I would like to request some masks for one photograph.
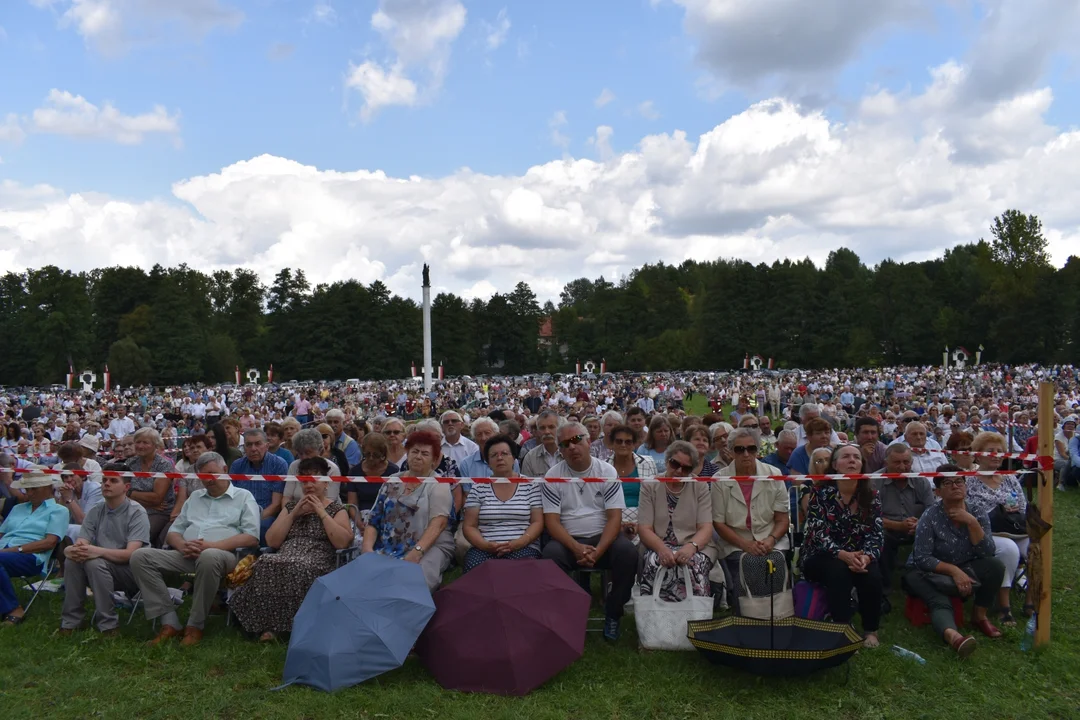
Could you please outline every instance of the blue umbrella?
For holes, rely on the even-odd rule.
[[[402,665],[436,609],[420,566],[372,552],[316,580],[307,593],[294,621],[283,675],[285,685],[296,683],[314,686],[328,692],[357,684]]]

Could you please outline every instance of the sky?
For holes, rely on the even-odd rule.
[[[205,270],[251,267],[268,283],[281,268],[303,269],[312,283],[383,280],[395,293],[419,299],[422,263],[431,263],[434,290],[485,298],[527,280],[542,300],[556,298],[565,283],[579,277],[618,279],[645,263],[731,258],[759,262],[808,257],[822,264],[831,250],[848,246],[867,263],[934,258],[952,246],[986,237],[993,217],[1012,207],[1041,217],[1055,264],[1080,251],[1080,64],[1080,2],[1073,0],[550,0],[531,2],[446,0],[0,0],[0,273],[52,264],[77,271],[112,265],[188,265]]]

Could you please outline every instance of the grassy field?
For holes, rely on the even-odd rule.
[[[56,636],[61,595],[43,593],[22,627],[0,629],[0,704],[5,719],[98,717],[161,718],[313,718],[336,717],[387,718],[769,718],[915,718],[1075,718],[1080,707],[1080,612],[1073,587],[1080,573],[1080,493],[1057,494],[1052,646],[1027,654],[1020,650],[1022,628],[1010,629],[1000,641],[984,640],[973,657],[962,663],[925,628],[911,629],[897,609],[887,617],[881,631],[884,644],[898,643],[927,659],[925,666],[895,656],[886,648],[860,652],[847,666],[804,679],[767,680],[712,666],[696,653],[644,652],[637,650],[631,615],[624,623],[623,637],[614,647],[590,633],[584,658],[531,696],[519,699],[462,694],[441,690],[414,657],[402,668],[359,686],[332,695],[301,687],[269,692],[280,680],[287,648],[251,643],[219,616],[211,618],[203,645],[193,649],[144,647],[154,631],[140,615],[116,640],[102,640],[90,630],[65,639]]]

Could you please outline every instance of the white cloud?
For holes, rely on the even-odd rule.
[[[443,177],[390,177],[381,172],[322,170],[280,157],[261,156],[175,183],[172,198],[138,202],[93,193],[69,194],[55,188],[0,181],[0,262],[14,270],[59,262],[76,271],[115,264],[174,265],[199,256],[202,270],[249,266],[268,282],[281,267],[302,268],[314,282],[381,278],[396,292],[418,296],[418,263],[432,262],[434,282],[449,291],[478,296],[511,290],[518,280],[535,281],[542,300],[557,294],[560,284],[582,275],[617,277],[646,262],[735,257],[754,262],[807,257],[821,263],[837,246],[848,246],[870,264],[887,257],[911,261],[937,256],[948,246],[985,237],[991,219],[1010,207],[1037,213],[1044,222],[1053,260],[1059,264],[1080,246],[1080,209],[1071,190],[1080,184],[1080,131],[1048,127],[1044,114],[1053,97],[1049,89],[1026,90],[977,113],[965,112],[964,66],[946,65],[936,69],[924,89],[899,93],[874,92],[853,108],[845,124],[780,98],[756,103],[694,139],[679,130],[650,135],[603,162],[568,157],[532,167],[519,175],[488,175],[465,169]],[[611,133],[598,127],[592,145],[598,152]],[[556,130],[566,126],[566,114],[556,114]],[[342,260],[327,266],[326,256]]]
[[[25,133],[16,114],[11,113],[0,120],[0,142],[19,143],[25,138]]]
[[[361,117],[368,121],[383,107],[395,105],[413,106],[430,98],[438,92],[447,73],[452,43],[465,27],[466,9],[458,0],[381,0],[371,19],[371,25],[382,37],[393,53],[393,58],[385,63],[369,60],[360,65],[362,82],[352,82],[359,67],[350,66],[348,87],[358,90],[364,99]],[[414,74],[420,75],[420,83],[413,78]]]
[[[561,131],[568,123],[566,113],[562,110],[557,110],[548,121],[548,126],[550,133],[551,143],[556,146],[563,148],[564,152],[568,147],[570,142],[570,138]]]
[[[151,112],[138,115],[125,115],[109,102],[99,108],[82,97],[69,92],[52,89],[47,97],[43,106],[33,111],[29,125],[34,132],[107,140],[123,144],[140,144],[147,134],[179,135],[179,114],[171,115],[163,106],[155,106]]]
[[[602,108],[616,99],[615,95],[609,88],[604,88],[594,101],[594,106],[597,108]]]
[[[610,142],[614,132],[612,127],[605,125],[601,125],[596,128],[595,135],[589,139],[589,143],[596,148],[599,158],[603,161],[609,160],[614,154]]]
[[[221,0],[31,0],[32,4],[40,8],[58,11],[61,27],[73,27],[85,40],[88,45],[104,55],[121,55],[135,43],[162,37],[174,37],[177,29],[200,36],[218,27],[235,28],[244,20],[243,13],[232,7],[222,4]]]
[[[338,18],[337,13],[332,3],[328,0],[318,0],[312,9],[310,17],[313,21],[328,25],[335,25]]]
[[[652,100],[646,100],[639,104],[637,108],[639,114],[643,117],[649,120],[654,120],[659,119],[660,115],[659,111],[656,109]]]
[[[369,61],[351,68],[346,81],[346,86],[358,90],[364,98],[364,104],[360,113],[361,117],[365,122],[371,120],[379,108],[392,105],[412,106],[417,100],[417,85],[405,75],[401,66],[397,65],[390,68],[384,68],[373,62]]]
[[[503,8],[498,13],[494,23],[488,23],[486,20],[481,23],[485,33],[485,43],[487,51],[492,51],[500,47],[506,40],[511,27],[511,23],[507,13],[507,9]]]

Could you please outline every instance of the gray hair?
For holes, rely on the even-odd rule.
[[[730,434],[735,428],[731,424],[724,421],[720,421],[709,426],[709,431],[710,443],[714,440],[717,433],[720,429],[723,429]]]
[[[455,410],[445,410],[439,417],[439,422],[440,424],[445,421],[449,417],[455,417],[460,420],[462,419],[461,414]]]
[[[385,429],[389,424],[394,423],[400,426],[404,432],[405,426],[405,422],[401,419],[397,417],[391,416],[385,418],[382,422],[382,429]]]
[[[324,419],[329,420],[333,418],[339,418],[343,420],[345,419],[345,414],[341,409],[335,408],[325,413]]]
[[[323,440],[319,431],[315,428],[309,428],[298,431],[292,438],[292,446],[294,453],[298,458],[303,451],[312,451],[321,456],[323,449]]]
[[[133,434],[133,439],[148,438],[153,442],[156,448],[160,449],[164,449],[164,443],[159,432],[155,429],[151,427],[142,427]]]
[[[885,456],[887,458],[892,455],[898,454],[911,451],[910,450],[909,446],[903,443],[893,443],[886,447]]]
[[[819,417],[821,413],[820,406],[814,403],[806,403],[801,406],[799,413],[800,420],[806,420],[811,413],[817,413]]]
[[[534,424],[548,417],[555,417],[558,423],[557,430],[562,427],[565,421],[564,418],[555,411],[549,408],[543,410],[535,416]]]
[[[480,427],[485,426],[489,426],[497,435],[500,431],[499,425],[494,420],[487,416],[483,416],[473,421],[470,428],[470,434],[475,435],[476,430]]]
[[[740,427],[733,430],[729,433],[728,442],[728,449],[732,451],[737,441],[744,438],[750,438],[756,446],[760,440],[760,434],[757,430],[747,427]]]
[[[260,439],[264,441],[267,441],[267,436],[264,430],[255,428],[252,428],[245,431],[243,435],[245,442],[251,439]]]
[[[588,429],[580,422],[565,422],[559,426],[556,431],[556,437],[558,438],[559,434],[565,429],[569,428],[575,430],[576,433],[588,436]]]
[[[675,440],[669,445],[664,454],[666,464],[676,453],[682,453],[687,455],[690,459],[692,465],[696,468],[699,460],[698,450],[690,443],[682,440]]]
[[[783,440],[790,440],[793,442],[798,443],[797,433],[791,430],[782,430],[777,437],[777,443]]]
[[[620,412],[613,410],[609,410],[603,414],[601,421],[602,425],[608,423],[608,421],[614,419],[617,424],[622,424],[624,421],[622,414]]]
[[[201,454],[197,459],[195,463],[195,472],[202,472],[209,464],[218,463],[227,470],[227,464],[224,458],[218,453],[214,451],[208,451]]]
[[[440,438],[444,437],[440,422],[430,418],[419,421],[412,426],[412,431],[419,431],[424,430],[436,433]]]
[[[917,426],[921,428],[924,432],[928,432],[928,429],[926,425],[920,421],[914,420],[916,421],[910,421],[905,428],[905,436],[913,427]]]

